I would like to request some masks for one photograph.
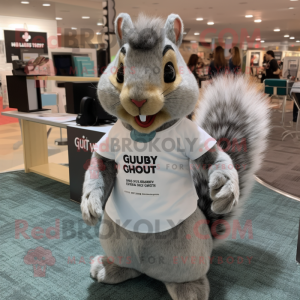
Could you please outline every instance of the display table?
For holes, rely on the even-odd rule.
[[[66,121],[52,120],[40,116],[46,114],[46,112],[32,113],[27,113],[15,111],[9,112],[2,112],[2,115],[17,118],[21,120],[21,126],[23,145],[23,150],[25,173],[33,172],[60,182],[70,185],[70,199],[75,201],[80,202],[82,186],[85,172],[88,167],[93,150],[92,145],[100,140],[103,135],[111,129],[112,125],[108,125],[85,127],[76,124],[75,121]],[[46,126],[48,125],[67,129],[68,141],[68,148],[69,166],[66,166],[48,162],[48,156],[47,133]],[[62,116],[62,119],[70,117],[74,119],[77,115],[62,113],[64,114],[57,114]]]

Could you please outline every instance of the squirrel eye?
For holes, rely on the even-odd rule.
[[[124,81],[124,67],[122,63],[121,63],[118,69],[117,74],[117,82],[119,83],[123,83]]]
[[[174,66],[172,63],[173,62],[169,62],[165,65],[164,72],[164,80],[166,83],[170,83],[175,81],[176,77],[176,74]]]

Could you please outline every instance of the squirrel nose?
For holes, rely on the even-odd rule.
[[[138,101],[138,100],[131,99],[132,102],[139,108],[143,106],[143,104],[148,100],[142,100]]]

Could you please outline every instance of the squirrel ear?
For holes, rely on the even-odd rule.
[[[174,14],[170,14],[172,15],[169,15],[165,24],[165,27],[166,37],[179,47],[181,45],[183,36],[183,23],[179,15]]]
[[[116,19],[115,22],[115,31],[117,38],[119,46],[122,47],[125,43],[125,38],[128,31],[134,27],[132,21],[130,17],[127,13],[120,13]]]

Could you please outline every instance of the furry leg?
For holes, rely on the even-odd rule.
[[[137,277],[141,275],[141,273],[133,269],[120,267],[109,260],[107,256],[101,257],[103,256],[96,256],[93,260],[90,271],[91,277],[97,279],[98,282],[106,283],[111,284],[115,284]]]
[[[173,300],[207,300],[209,296],[210,289],[209,282],[206,276],[206,275],[201,278],[197,280],[192,282],[180,283],[165,283],[167,289],[170,295]]]

